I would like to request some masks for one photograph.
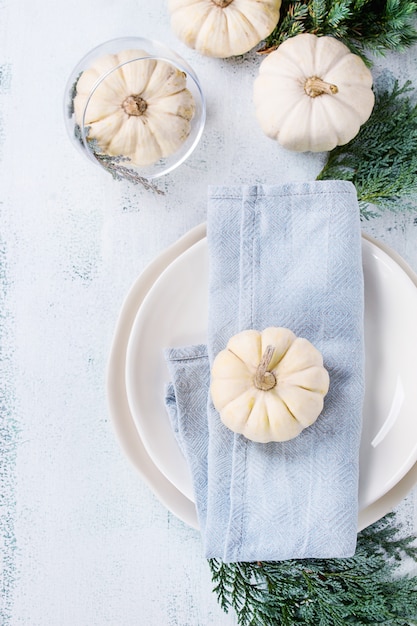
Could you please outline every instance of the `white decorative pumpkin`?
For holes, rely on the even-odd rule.
[[[323,399],[329,389],[329,375],[324,367],[321,353],[306,339],[298,337],[289,329],[280,327],[269,327],[262,331],[248,330],[239,333],[230,339],[225,349],[218,353],[214,360],[211,375],[211,397],[223,423],[234,432],[243,434],[247,438],[257,442],[284,441],[294,438],[305,428],[315,422],[323,408]]]
[[[126,50],[115,54],[109,54],[100,58],[81,74],[76,86],[76,95],[73,102],[76,121],[81,127],[85,110],[84,126],[89,128],[88,139],[95,139],[101,152],[113,156],[128,157],[133,165],[142,166],[149,165],[176,152],[188,136],[191,128],[190,122],[195,112],[195,104],[193,96],[186,87],[186,75],[167,61],[142,58],[150,55],[142,50]],[[90,93],[99,79],[104,76],[109,73],[96,88],[89,101]]]
[[[254,102],[258,121],[265,134],[276,140],[287,149],[301,152],[310,151],[315,152],[331,150],[337,146],[346,144],[357,134],[361,125],[370,117],[374,104],[374,94],[372,90],[372,75],[361,58],[351,52],[343,43],[332,37],[327,36],[319,37],[308,33],[298,35],[285,41],[262,61],[254,86]]]
[[[208,56],[224,58],[246,53],[269,35],[278,23],[281,0],[168,0],[168,7],[171,14],[171,25],[174,32],[185,44],[203,54]]]

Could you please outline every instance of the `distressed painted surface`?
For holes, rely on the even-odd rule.
[[[64,4],[49,0],[39,3],[18,1],[0,4],[0,347],[1,459],[0,463],[2,591],[1,624],[40,626],[202,626],[235,624],[234,616],[225,616],[216,605],[197,533],[168,513],[134,472],[117,444],[107,412],[104,381],[105,369],[114,326],[123,299],[133,280],[149,261],[191,227],[205,220],[206,185],[214,183],[275,182],[314,178],[322,166],[323,155],[292,155],[271,144],[256,125],[251,102],[252,83],[260,60],[254,55],[227,61],[202,58],[178,42],[172,35],[164,2],[97,0]],[[83,160],[70,144],[63,125],[62,104],[65,81],[78,59],[94,46],[111,38],[129,35],[147,36],[166,42],[186,58],[198,73],[207,97],[208,119],[202,142],[187,163],[160,183],[167,193],[163,198],[119,182]],[[366,231],[393,246],[417,269],[416,219],[414,214],[388,215],[363,224]],[[377,63],[376,72],[389,66],[400,79],[417,76],[417,56],[414,50],[399,60],[394,54]],[[411,495],[399,509],[409,529],[415,528],[414,499]]]

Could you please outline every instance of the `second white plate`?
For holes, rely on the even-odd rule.
[[[417,370],[417,359],[413,347],[417,338],[414,321],[417,317],[417,289],[409,276],[397,262],[374,242],[363,238],[363,260],[365,286],[366,387],[360,461],[359,505],[362,510],[388,492],[407,472],[417,460],[417,421],[415,417],[417,402],[417,389],[412,376]],[[126,363],[126,385],[129,404],[137,428],[147,451],[155,464],[174,486],[189,499],[193,499],[192,483],[187,466],[171,430],[164,404],[164,390],[169,378],[163,355],[164,347],[204,343],[206,339],[207,317],[207,288],[208,276],[206,239],[202,239],[184,252],[167,267],[150,289],[137,314],[128,343]]]

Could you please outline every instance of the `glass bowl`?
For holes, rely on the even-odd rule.
[[[74,145],[91,161],[110,172],[116,178],[123,178],[135,183],[154,179],[171,172],[188,158],[200,140],[204,128],[206,113],[205,100],[198,78],[189,64],[176,53],[158,42],[138,37],[114,39],[98,46],[84,56],[71,73],[65,89],[65,118],[68,134]]]

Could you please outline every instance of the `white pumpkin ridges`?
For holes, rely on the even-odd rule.
[[[232,55],[230,48],[227,15],[226,10],[221,9],[213,6],[206,18],[200,27],[197,35],[195,38],[195,49],[202,54],[210,56],[224,58]]]
[[[214,379],[210,387],[210,390],[213,403],[216,409],[220,412],[237,397],[247,392],[252,386],[252,377],[237,379],[239,378],[228,378]]]
[[[94,97],[89,100],[87,108],[85,108],[87,102],[87,98],[79,98],[77,101],[77,114],[82,118],[85,109],[85,125],[89,125],[91,124],[112,116],[121,114],[121,120],[124,115],[120,108],[120,104],[115,102],[114,100],[102,100]]]
[[[136,149],[131,157],[134,164],[146,166],[154,163],[163,157],[160,145],[154,134],[150,132],[145,122],[142,121],[136,124],[136,132],[137,140]]]
[[[169,4],[171,12],[171,25],[172,29],[179,39],[183,41],[190,47],[201,51],[201,46],[205,47],[205,43],[197,44],[202,27],[207,26],[207,20],[212,20],[216,18],[212,13],[213,6],[211,0],[198,0],[191,5],[187,2],[185,6],[175,7],[176,3],[170,0]]]
[[[320,393],[324,395],[327,394],[329,387],[329,375],[326,369],[319,365],[313,365],[303,369],[291,372],[292,373],[278,375],[276,371],[275,373],[277,380],[277,391],[278,393],[283,386],[288,386],[299,387],[309,391]]]
[[[243,432],[246,426],[247,421],[251,417],[253,409],[256,403],[256,392],[251,388],[236,397],[225,405],[220,412],[222,422],[230,429],[235,432]]]
[[[118,115],[119,125],[116,126],[116,116],[110,117],[90,125],[89,137],[94,139],[97,135],[100,139],[100,147],[103,151],[111,156],[117,156],[122,154],[122,149],[125,154],[130,152],[132,160],[137,164],[146,165],[153,162],[161,157],[160,149],[153,137],[147,130],[142,123],[136,123],[133,119],[127,120],[121,109]],[[135,150],[137,145],[141,146],[141,153],[135,157]]]
[[[214,359],[212,366],[212,376],[216,378],[221,375],[225,379],[240,377],[246,378],[247,377],[253,378],[254,371],[250,371],[246,362],[229,349],[226,349],[219,352]],[[230,370],[234,373],[230,376],[224,376],[224,372],[229,372]]]
[[[245,53],[270,34],[278,22],[281,0],[231,0],[223,4],[214,0],[169,0],[168,7],[171,14],[171,26],[176,35],[187,45],[206,55],[215,57],[224,58]]]
[[[340,58],[329,67],[327,71],[323,72],[323,77],[330,82],[337,81],[346,86],[359,87],[359,86],[371,88],[373,83],[372,74],[359,57],[350,52]],[[341,74],[343,75],[343,80],[339,79]]]
[[[347,46],[337,39],[332,37],[314,37],[314,35],[305,33],[311,38],[315,38],[315,49],[314,54],[315,72],[320,74],[323,79],[328,80],[328,76],[329,72],[340,69],[340,64],[346,58],[351,56],[355,57],[350,51]]]
[[[244,424],[243,423],[240,430],[243,435],[254,441],[265,443],[269,440],[270,434],[270,422],[266,406],[262,399],[256,398],[252,409],[250,413],[250,419],[248,418]]]
[[[161,156],[166,156],[176,151],[189,135],[190,129],[190,124],[188,120],[180,116],[154,110],[149,112],[144,121],[150,134],[152,134],[161,151]],[[165,131],[162,135],[158,129],[165,128]]]
[[[285,42],[276,50],[275,50],[263,59],[259,69],[259,76],[267,76],[269,81],[285,78],[291,79],[291,82],[298,77],[302,80],[306,74],[298,64],[294,58],[285,52],[284,46]],[[279,59],[279,65],[276,63]]]
[[[335,102],[343,102],[343,106],[347,109],[346,99],[350,96],[350,104],[349,108],[356,112],[357,118],[360,122],[362,124],[368,119],[374,106],[375,97],[372,91],[368,88],[362,85],[350,85],[342,84],[338,93],[335,98]]]
[[[150,76],[154,70],[156,63],[155,59],[144,59],[135,63],[128,62],[148,54],[142,50],[127,50],[121,52],[117,55],[108,55],[95,61],[93,67],[83,72],[80,77],[77,83],[77,92],[88,96],[91,91],[99,79],[105,76],[98,89],[102,86],[107,91],[113,92],[114,96],[118,97],[121,90],[125,90],[127,83],[132,91],[141,92],[146,86]]]
[[[124,120],[123,124],[117,132],[116,131],[108,144],[107,148],[110,154],[114,154],[115,155],[124,153],[133,154],[138,141],[138,134],[139,126],[136,119],[132,117]]]
[[[96,137],[100,137],[100,148],[104,151],[108,151],[111,143],[117,135],[125,122],[125,117],[123,112],[119,109],[117,112],[110,116],[108,116],[96,121],[92,121],[86,118],[86,125],[89,126],[89,138],[95,139]],[[115,153],[109,152],[110,155]]]
[[[77,93],[88,95],[92,88],[99,78],[112,70],[118,63],[117,56],[108,54],[96,60],[93,67],[84,70],[78,79],[77,84]]]
[[[260,332],[253,330],[242,331],[230,339],[226,348],[218,353],[213,362],[211,373],[211,397],[223,423],[234,432],[241,433],[248,438],[257,442],[286,441],[296,436],[315,421],[323,408],[323,399],[329,388],[329,376],[323,365],[322,354],[306,339],[297,336],[288,329],[280,327],[269,327]]]
[[[260,3],[252,0],[234,0],[224,11],[226,19],[227,29],[229,41],[229,55],[244,54],[272,32],[278,20],[277,13],[277,6],[281,2],[262,2],[262,10],[260,10]]]
[[[350,141],[352,132],[358,133],[364,117],[358,113],[356,107],[351,106],[347,106],[345,101],[341,98],[336,97],[330,107],[323,106],[326,108],[326,117],[328,120],[328,127],[332,126],[334,133],[334,144],[332,149],[338,145],[344,145]],[[320,138],[316,137],[314,143],[312,140],[312,146],[319,145]]]
[[[311,134],[311,115],[310,104],[303,99],[293,104],[285,118],[281,119],[280,127],[276,134],[278,140],[283,147],[290,150],[301,151],[323,151],[327,149],[335,148],[336,134],[332,128],[328,128],[326,133],[327,137],[322,133],[314,132],[314,143]],[[317,135],[320,139],[318,144],[316,139]]]
[[[120,69],[120,74],[123,78],[126,88],[134,94],[140,94],[145,91],[152,76],[159,64],[155,59],[142,58],[149,56],[144,50],[127,50],[118,53],[118,63],[124,63]],[[119,72],[115,72],[112,74],[119,74]],[[133,60],[138,58],[138,62]]]
[[[315,63],[316,40],[319,38],[309,34],[305,33],[297,35],[297,39],[291,38],[286,40],[274,51],[269,56],[275,55],[268,61],[275,65],[277,60],[281,63],[284,57],[287,62],[290,61],[297,68],[297,72],[306,77],[316,74],[318,69]],[[293,44],[296,40],[296,45]]]
[[[269,369],[274,371],[278,364],[283,358],[296,338],[296,335],[289,329],[281,327],[271,327],[264,329],[260,335],[261,343],[261,354],[263,355],[268,346],[271,345],[275,348],[273,356],[269,364]]]
[[[148,100],[155,98],[163,98],[183,91],[186,87],[186,75],[180,70],[164,62],[160,61],[154,71],[142,93],[144,98]]]
[[[123,156],[129,159],[133,165],[143,166],[150,165],[177,151],[190,134],[191,128],[190,122],[195,114],[195,103],[192,93],[186,88],[187,80],[185,73],[167,62],[143,58],[147,53],[142,50],[125,50],[116,55],[108,55],[97,60],[91,68],[82,73],[77,84],[77,93],[74,99],[74,110],[77,123],[82,125],[84,116],[84,125],[89,127],[89,139],[96,139],[100,150],[110,156]],[[97,84],[101,74],[112,70],[101,83]],[[96,85],[94,91],[90,96],[91,90]]]
[[[294,81],[283,82],[279,84],[275,84],[273,75],[261,75],[256,80],[260,91],[255,93],[254,101],[256,109],[256,115],[259,123],[264,133],[273,139],[278,139],[278,136],[287,117],[294,109],[294,103],[301,98],[301,94],[302,86],[297,91]],[[257,97],[256,94],[262,91],[265,96]],[[275,115],[278,109],[280,112],[280,116]],[[291,90],[294,94],[292,99],[290,96]]]
[[[309,96],[303,95],[301,99],[294,97],[294,101],[288,102],[291,106],[281,112],[280,129],[277,119],[276,137],[285,148],[297,151],[310,151],[319,152],[333,149],[338,143],[338,127],[346,128],[346,123],[343,114],[337,116],[337,128],[329,120],[329,112],[335,105],[336,96],[332,96],[332,102],[329,107],[324,97],[319,99],[312,105]]]
[[[278,364],[274,371],[277,377],[287,375],[296,371],[302,370],[315,365],[318,366],[323,366],[323,359],[321,353],[306,339],[299,337],[297,337],[291,345],[284,357]]]
[[[269,420],[269,431],[265,438],[268,441],[287,441],[299,435],[305,426],[292,414],[282,397],[275,393],[265,394],[264,400],[266,408],[268,412]]]
[[[156,112],[160,114],[169,114],[182,117],[186,120],[190,121],[193,117],[195,113],[195,103],[191,93],[187,90],[183,89],[181,92],[173,93],[162,98],[156,97],[147,99],[150,112]]]
[[[98,72],[94,69],[90,69],[83,72],[78,79],[76,86],[76,90],[77,94],[75,100],[81,97],[87,97],[89,94],[94,84],[96,83],[100,76]]]
[[[227,345],[227,349],[234,353],[239,359],[243,361],[254,374],[258,366],[262,356],[261,347],[261,340],[260,333],[255,330],[246,330],[248,331],[243,331],[230,339]]]
[[[281,2],[274,0],[264,1],[262,4],[262,10],[260,10],[260,3],[252,0],[235,0],[229,7],[233,10],[239,13],[250,25],[252,35],[256,38],[260,36],[263,39],[270,35],[274,29],[278,21],[277,10],[279,13]]]
[[[302,388],[291,385],[281,385],[279,392],[279,396],[286,406],[288,410],[304,428],[309,426],[316,421],[317,417],[322,411],[324,403],[322,394]]]
[[[358,125],[357,133],[359,128],[369,117],[374,105],[374,98],[373,94],[370,90],[360,86],[351,86],[342,85],[339,92],[334,99],[332,106],[327,108],[329,114],[337,127],[341,127],[341,122],[345,121],[345,126],[349,126],[349,123]],[[346,104],[349,97],[349,105]]]
[[[252,23],[248,19],[235,5],[237,4],[237,0],[236,0],[224,11],[225,25],[227,30],[228,46],[224,51],[228,57],[234,54],[243,54],[254,45],[253,41],[257,42],[257,31]]]
[[[154,135],[148,129],[141,118],[140,120],[134,117],[129,117],[124,123],[117,134],[113,138],[107,148],[109,154],[116,155],[124,154],[129,156],[135,164],[142,165],[147,165],[159,159],[162,155],[160,147]]]
[[[351,140],[358,132],[361,125],[370,117],[374,104],[374,95],[372,91],[372,75],[360,57],[351,53],[343,43],[329,36],[320,37],[305,33],[286,40],[262,62],[254,86],[254,101],[257,118],[263,131],[289,150],[318,152],[330,150]]]

